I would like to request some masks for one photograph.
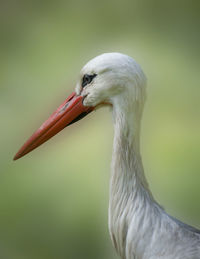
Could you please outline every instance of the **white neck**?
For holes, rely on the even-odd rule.
[[[114,105],[113,108],[114,130],[114,141],[112,163],[112,172],[110,186],[109,218],[109,224],[110,232],[113,243],[121,257],[125,259],[125,249],[128,236],[128,230],[133,229],[131,234],[133,237],[131,241],[136,243],[135,247],[137,247],[138,241],[137,239],[141,237],[148,230],[143,227],[149,228],[142,222],[147,222],[147,218],[145,218],[146,210],[153,207],[159,207],[154,200],[148,188],[148,185],[144,175],[142,162],[140,154],[139,142],[140,134],[140,122],[141,112],[137,113],[133,113],[134,107],[128,107],[125,105]],[[148,221],[151,217],[149,211],[148,212]]]

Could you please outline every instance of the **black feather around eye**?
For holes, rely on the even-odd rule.
[[[85,74],[83,77],[82,82],[82,87],[84,87],[90,83],[92,82],[93,78],[97,76],[96,74],[92,74],[92,75]]]

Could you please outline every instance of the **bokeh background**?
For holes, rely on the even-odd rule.
[[[32,133],[73,90],[81,67],[91,58],[104,52],[116,51],[125,53],[135,58],[142,66],[148,78],[148,99],[144,111],[141,146],[146,175],[155,198],[162,204],[169,213],[188,223],[200,228],[200,75],[200,36],[199,1],[175,0],[162,1],[158,0],[102,1],[85,0],[81,1],[69,0],[46,1],[32,0],[25,1],[1,0],[0,5],[0,113],[1,117],[0,136],[0,259],[52,259],[117,258],[110,241],[107,225],[108,194],[113,133],[111,115],[108,108],[101,109],[63,131],[44,145],[20,160],[13,162],[12,158],[18,149]]]

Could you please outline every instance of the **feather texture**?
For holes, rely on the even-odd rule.
[[[140,151],[140,126],[143,108],[146,96],[146,78],[140,66],[131,58],[125,55],[118,53],[105,53],[95,58],[86,64],[81,71],[80,78],[76,88],[76,93],[85,96],[84,105],[89,106],[96,106],[102,103],[110,103],[112,107],[114,130],[114,138],[110,186],[109,215],[109,230],[113,244],[122,259],[200,259],[200,231],[179,221],[168,215],[158,203],[154,199],[149,189],[144,173]],[[91,84],[82,89],[81,86],[81,80],[84,74],[97,74]]]

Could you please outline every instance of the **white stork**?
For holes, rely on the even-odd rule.
[[[75,90],[65,101],[37,131],[32,136],[22,147],[14,157],[15,160],[26,154],[46,141],[65,127],[82,118],[100,105],[110,105],[112,110],[114,126],[114,138],[112,162],[112,171],[110,185],[109,216],[109,229],[111,238],[114,246],[118,254],[124,259],[200,259],[200,231],[190,226],[183,223],[167,214],[159,204],[154,199],[149,189],[144,174],[140,150],[140,128],[143,106],[145,101],[146,81],[145,75],[139,65],[130,57],[126,55],[118,53],[105,53],[89,61],[82,69],[80,73],[80,77]]]

